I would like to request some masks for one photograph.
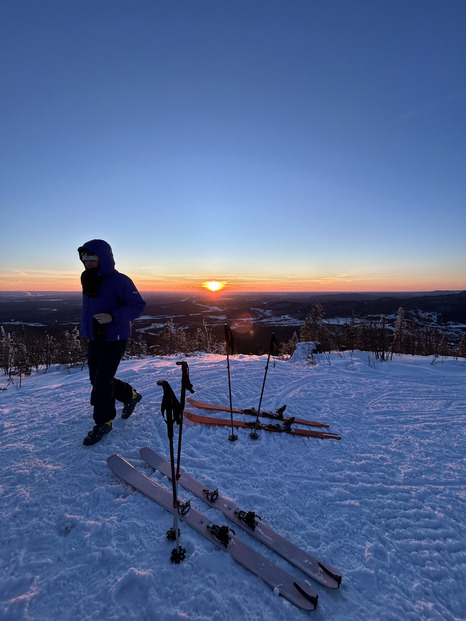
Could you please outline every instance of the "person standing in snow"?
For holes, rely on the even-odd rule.
[[[115,399],[123,403],[122,418],[129,418],[142,396],[127,383],[115,378],[116,373],[131,333],[131,321],[140,316],[144,309],[145,303],[131,279],[115,269],[115,263],[111,247],[106,241],[95,239],[78,248],[79,256],[84,265],[85,269],[81,276],[83,295],[81,334],[89,340],[88,349],[89,376],[92,387],[91,400],[95,425],[84,439],[83,445],[93,445],[112,429],[112,422],[116,415]]]

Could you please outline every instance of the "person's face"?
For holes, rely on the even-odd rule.
[[[98,267],[99,265],[99,261],[95,260],[85,260],[84,263],[85,268],[88,269],[94,269]]]

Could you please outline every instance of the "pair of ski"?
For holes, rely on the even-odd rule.
[[[178,513],[180,519],[188,524],[219,547],[225,550],[238,562],[253,573],[295,605],[305,610],[314,610],[317,604],[318,595],[306,582],[296,579],[235,536],[234,531],[227,526],[220,526],[214,523],[187,503],[174,503],[172,494],[165,488],[136,469],[119,455],[113,455],[106,460],[112,471],[123,480],[174,514]],[[178,483],[212,507],[221,510],[226,517],[300,569],[307,575],[318,582],[330,588],[338,588],[341,582],[341,576],[338,571],[302,550],[267,526],[253,511],[243,511],[227,498],[219,494],[217,490],[209,490],[198,481],[181,470],[178,476]],[[147,446],[139,451],[143,459],[153,468],[171,480],[173,473],[170,462]]]
[[[274,419],[280,421],[274,424],[251,423],[239,420],[233,420],[229,421],[225,419],[195,414],[191,412],[185,411],[183,416],[194,423],[221,426],[232,426],[238,428],[243,428],[276,432],[287,433],[291,435],[324,439],[333,439],[340,440],[342,436],[325,431],[317,431],[292,427],[293,424],[297,424],[316,427],[328,428],[330,425],[316,421],[298,418],[289,418],[283,417],[283,412],[284,408],[279,409],[278,414],[269,412],[260,411],[259,415],[255,409],[246,409],[232,408],[232,412],[237,413]],[[218,411],[231,411],[227,406],[220,406],[198,401],[188,397],[187,400],[191,405],[199,409]]]
[[[262,412],[261,407],[270,359],[279,346],[276,336],[272,332],[259,402],[258,409],[242,409],[233,408],[232,399],[230,368],[230,356],[234,351],[234,339],[231,329],[225,323],[225,337],[227,357],[227,364],[230,408],[203,403],[188,399],[191,405],[205,409],[230,412],[230,423],[226,419],[200,415],[185,411],[184,416],[194,423],[221,426],[231,426],[230,442],[238,439],[234,432],[234,428],[245,428],[250,430],[250,438],[256,441],[259,437],[258,430],[282,433],[298,436],[340,440],[341,437],[333,433],[309,430],[292,427],[293,424],[298,424],[321,427],[328,427],[328,425],[314,421],[309,421],[304,419],[288,418],[282,417],[285,406],[276,411],[276,413]],[[255,423],[238,420],[234,420],[233,413],[249,414],[255,417]],[[261,417],[277,419],[281,422],[273,424],[263,424],[259,421]]]

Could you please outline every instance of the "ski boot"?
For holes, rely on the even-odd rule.
[[[142,399],[142,395],[133,389],[132,398],[129,403],[124,404],[122,411],[122,418],[125,419],[129,418],[133,413],[136,406]]]
[[[108,421],[102,425],[96,425],[88,434],[83,440],[83,444],[87,446],[93,445],[100,441],[102,438],[112,430],[112,421]]]

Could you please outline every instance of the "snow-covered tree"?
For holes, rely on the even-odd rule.
[[[16,345],[12,336],[11,333],[5,331],[4,327],[0,325],[0,367],[4,372],[7,375],[11,376],[12,369],[13,365],[14,353]]]
[[[177,353],[178,349],[177,344],[176,333],[176,329],[172,318],[164,325],[160,334],[157,342],[159,351],[163,355],[169,355]]]
[[[332,336],[328,326],[325,320],[326,315],[324,307],[319,303],[313,305],[310,314],[306,317],[304,325],[300,329],[299,339],[303,342],[307,342],[316,341],[320,343],[322,351],[330,351],[334,347]]]
[[[462,334],[458,347],[458,356],[466,359],[466,332],[465,330]]]
[[[59,356],[58,363],[65,365],[68,370],[75,366],[84,366],[86,358],[86,355],[83,347],[83,343],[80,337],[79,330],[76,325],[72,330],[63,332],[60,341]]]
[[[126,352],[129,357],[141,358],[148,355],[148,348],[147,344],[142,335],[143,334],[138,334],[137,337],[130,338],[127,345]]]
[[[207,325],[205,321],[203,321],[203,326],[196,329],[191,344],[191,349],[194,351],[200,351],[208,353],[225,353],[223,344],[219,343],[212,331]]]
[[[405,312],[403,307],[399,307],[396,318],[394,328],[394,334],[392,346],[392,353],[403,353],[405,334],[406,330],[405,319]]]
[[[345,346],[349,351],[354,352],[355,349],[361,349],[360,335],[360,331],[353,311],[351,318],[346,320],[344,332],[344,336]]]
[[[296,346],[299,341],[298,335],[297,335],[296,330],[288,341],[284,342],[280,342],[279,351],[279,356],[292,355],[296,348]]]

